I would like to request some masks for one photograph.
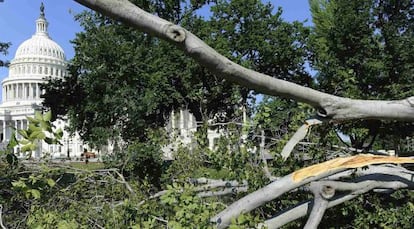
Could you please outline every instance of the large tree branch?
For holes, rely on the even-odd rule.
[[[363,175],[349,182],[327,181],[318,181],[313,183],[319,183],[319,185],[332,187],[336,190],[334,191],[341,192],[330,199],[327,208],[333,207],[350,200],[362,194],[374,189],[380,189],[395,190],[403,188],[414,188],[414,183],[412,178],[414,174],[413,172],[401,167],[386,165],[382,165],[380,166],[370,166],[366,169],[359,169],[356,173],[356,175]],[[286,224],[305,216],[309,213],[309,209],[313,209],[314,200],[311,200],[293,207],[282,212],[273,218],[265,221],[265,224],[269,229],[281,227]],[[344,191],[348,191],[345,194]]]
[[[215,74],[261,93],[293,99],[299,102],[303,102],[311,105],[317,108],[321,117],[334,120],[371,119],[397,120],[406,121],[414,121],[414,97],[410,97],[402,100],[388,101],[358,100],[339,97],[325,93],[289,82],[281,80],[247,69],[231,61],[216,51],[190,32],[170,22],[144,11],[127,0],[74,0],[77,2],[110,17],[120,20],[137,29],[163,39],[175,45],[182,50],[188,55]]]
[[[358,168],[374,164],[395,163],[414,163],[414,159],[410,158],[396,157],[378,156],[366,154],[366,155],[363,154],[344,158],[338,158],[318,164],[301,169],[283,177],[256,191],[247,195],[234,203],[211,219],[211,220],[217,224],[218,228],[225,228],[231,223],[231,219],[236,217],[243,213],[249,212],[254,209],[278,197],[287,192],[313,181],[317,181],[321,179],[352,168]]]
[[[314,203],[309,217],[307,222],[304,227],[304,229],[310,229],[317,228],[325,212],[328,207],[329,200],[333,197],[335,193],[335,189],[331,186],[320,184],[316,182],[312,182],[310,186],[310,190],[313,192],[314,196]]]

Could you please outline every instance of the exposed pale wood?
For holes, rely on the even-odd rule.
[[[292,177],[294,182],[299,182],[303,180],[313,176],[317,176],[330,170],[344,169],[357,168],[375,164],[384,164],[389,163],[393,164],[414,163],[414,158],[406,157],[383,156],[368,154],[361,154],[353,156],[333,159],[325,162],[307,167],[299,170],[293,173]]]

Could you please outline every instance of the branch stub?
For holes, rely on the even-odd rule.
[[[168,24],[166,29],[165,32],[167,37],[175,41],[180,43],[184,41],[186,37],[186,33],[184,29],[178,26],[172,24]]]

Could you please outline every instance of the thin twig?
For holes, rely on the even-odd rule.
[[[0,225],[2,229],[8,229],[4,226],[2,218],[2,213],[3,207],[0,203]]]

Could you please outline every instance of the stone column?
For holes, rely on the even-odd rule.
[[[180,109],[180,114],[179,112],[180,118],[179,116],[180,124],[180,130],[181,132],[184,128],[184,113],[182,109]]]
[[[27,99],[26,93],[27,95],[26,91],[27,93],[26,87],[26,83],[23,83],[22,86],[23,94],[22,92],[22,97],[23,99]]]
[[[29,97],[32,98],[33,98],[33,84],[31,83],[29,83]]]
[[[40,84],[36,83],[36,98],[40,98],[40,92],[39,85]]]
[[[17,82],[15,85],[16,94],[15,99],[18,99],[19,97],[19,86],[18,88],[19,84]]]
[[[3,133],[3,138],[2,142],[5,142],[6,140],[6,120],[4,120],[2,121],[3,127],[2,125],[3,129],[2,127]]]

